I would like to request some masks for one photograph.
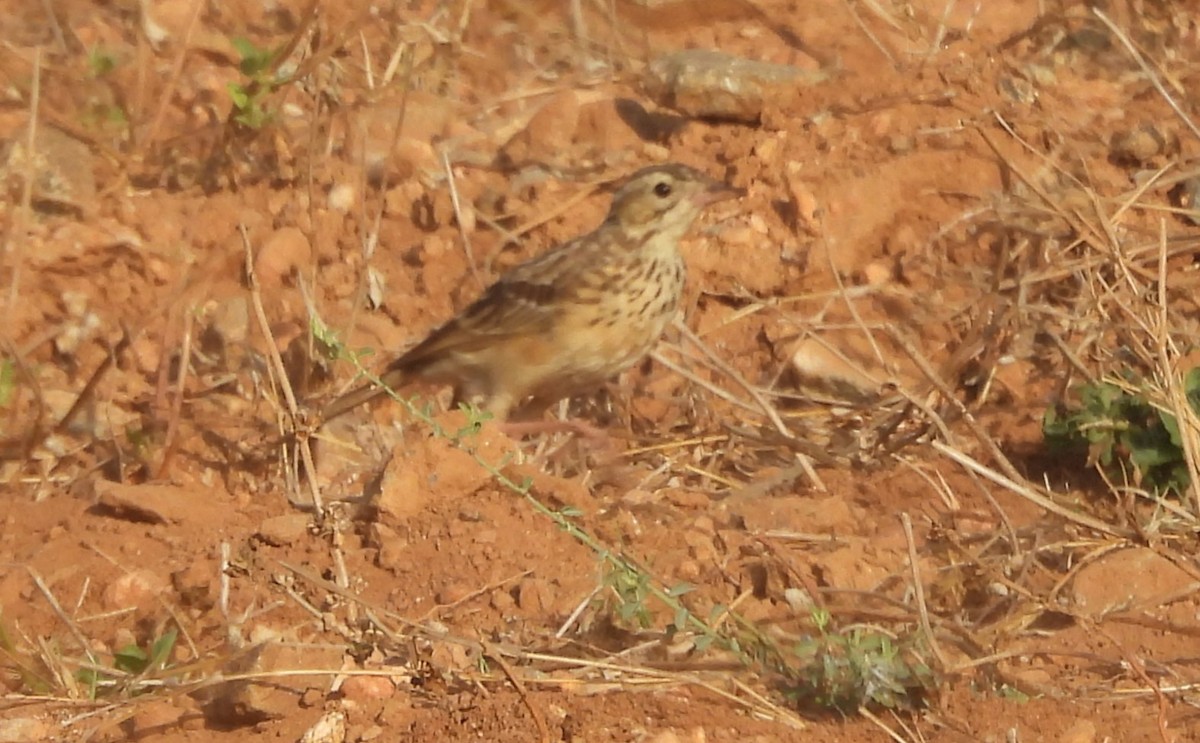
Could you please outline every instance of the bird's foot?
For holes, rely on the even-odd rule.
[[[511,438],[518,439],[533,435],[543,434],[570,433],[593,444],[598,444],[608,448],[612,446],[611,436],[602,429],[581,421],[550,421],[538,420],[536,421],[508,421],[499,423],[498,428]]]

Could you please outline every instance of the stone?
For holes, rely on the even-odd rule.
[[[643,90],[657,102],[691,116],[730,120],[748,123],[759,123],[768,100],[790,94],[797,86],[814,85],[827,79],[826,74],[792,66],[755,61],[711,50],[693,49],[665,54],[651,61],[642,80]]]
[[[379,700],[385,700],[394,695],[396,688],[391,678],[383,676],[351,675],[342,683],[340,690],[345,698],[359,702]]]
[[[9,719],[0,720],[0,743],[30,743],[49,739],[50,733],[50,725],[46,722],[33,717],[18,717]]]
[[[1136,547],[1109,553],[1082,567],[1074,579],[1070,598],[1076,610],[1087,615],[1098,616],[1114,610],[1135,609],[1142,611],[1151,611],[1161,602],[1180,596],[1183,592],[1195,590],[1197,584],[1189,574],[1166,558],[1147,547]]]
[[[299,228],[288,226],[274,231],[266,240],[255,257],[255,271],[259,281],[265,287],[274,287],[282,284],[283,280],[295,271],[306,267],[312,262],[312,247],[306,235]]]
[[[311,518],[306,514],[286,514],[265,519],[261,522],[256,534],[263,541],[274,546],[284,546],[292,544],[307,536]]]
[[[142,605],[151,601],[168,586],[166,581],[149,569],[131,571],[120,576],[107,586],[103,593],[103,603],[110,610],[119,610]]]
[[[346,739],[346,713],[341,710],[330,710],[315,722],[299,739],[300,743],[343,743]]]

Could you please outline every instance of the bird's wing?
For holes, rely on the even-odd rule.
[[[597,287],[593,286],[603,273],[605,251],[594,233],[585,239],[575,239],[513,268],[471,305],[389,366],[389,370],[402,370],[416,373],[451,354],[469,355],[499,343],[522,337],[545,335],[551,332],[568,303],[587,302]]]

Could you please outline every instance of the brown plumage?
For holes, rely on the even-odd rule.
[[[684,287],[685,267],[677,244],[706,205],[735,196],[740,192],[685,165],[667,164],[641,169],[616,191],[607,219],[595,230],[512,268],[466,309],[386,367],[379,379],[390,389],[415,380],[454,384],[457,398],[477,403],[503,421],[515,407],[531,397],[545,404],[594,388],[645,357],[676,313]],[[321,412],[326,421],[384,393],[383,387],[368,384],[334,400]]]

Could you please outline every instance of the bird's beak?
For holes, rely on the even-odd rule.
[[[693,197],[697,206],[703,207],[718,202],[741,197],[746,195],[746,190],[733,187],[721,181],[711,179],[705,189]]]

